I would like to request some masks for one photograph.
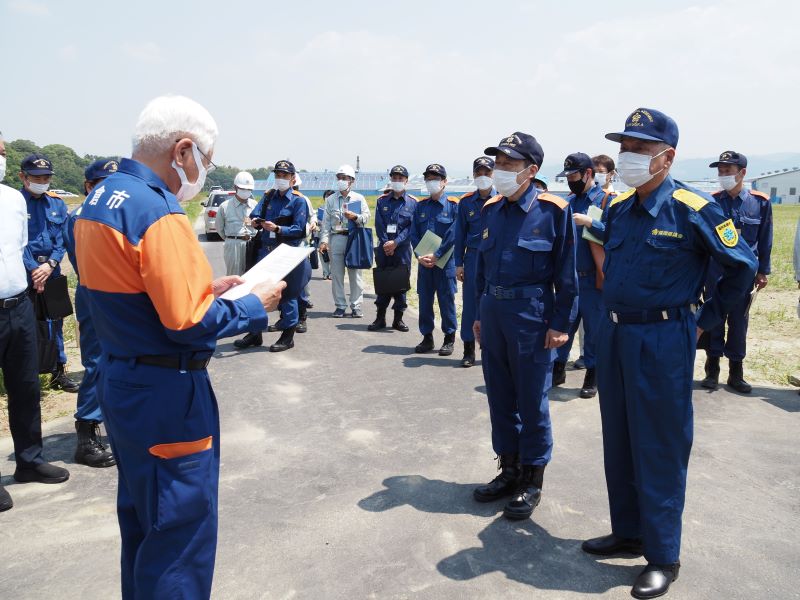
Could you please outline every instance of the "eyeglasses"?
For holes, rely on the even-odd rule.
[[[209,163],[206,167],[206,174],[210,174],[212,172],[217,169],[217,165],[211,161],[209,157],[203,152],[194,141],[193,144],[201,155]],[[181,140],[176,140],[176,144]]]

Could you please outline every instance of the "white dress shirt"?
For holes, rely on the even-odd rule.
[[[23,261],[23,252],[28,242],[28,221],[27,208],[24,198],[19,191],[5,185],[0,184],[0,248],[0,299],[14,296],[26,290],[28,286],[27,275]]]

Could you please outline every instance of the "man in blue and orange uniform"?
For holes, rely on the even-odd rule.
[[[475,278],[477,251],[481,237],[481,211],[486,201],[495,195],[492,176],[495,162],[489,157],[479,157],[473,161],[473,175],[476,191],[465,194],[459,199],[458,216],[455,233],[454,254],[457,280],[462,282],[462,314],[460,336],[464,345],[464,353],[461,364],[464,367],[472,367],[475,362],[475,339],[472,325],[477,317]]]
[[[99,468],[113,466],[116,462],[111,451],[102,443],[99,426],[103,421],[97,393],[97,386],[99,378],[98,368],[101,358],[102,350],[90,315],[86,288],[80,284],[79,269],[75,250],[74,225],[84,206],[80,205],[70,214],[65,222],[64,238],[68,256],[78,279],[75,296],[75,313],[80,333],[79,342],[84,375],[78,391],[76,411],[74,416],[77,439],[77,445],[74,458],[77,463]],[[118,170],[118,161],[109,159],[98,159],[85,168],[84,192],[88,197],[100,182]]]
[[[723,189],[713,195],[725,215],[732,220],[737,231],[758,258],[758,268],[754,284],[759,290],[764,288],[768,282],[773,235],[773,219],[770,198],[761,192],[744,188],[744,179],[746,175],[747,159],[743,154],[733,151],[725,151],[720,155],[719,160],[710,164],[711,169],[717,167],[720,185]],[[746,339],[749,321],[749,312],[752,287],[734,304],[726,318],[721,324],[709,332],[705,374],[702,386],[711,389],[717,389],[720,370],[720,358],[725,355],[729,362],[728,385],[740,393],[751,393],[752,387],[743,377],[743,362],[746,355]],[[705,293],[706,298],[712,293],[714,285],[722,273],[720,266],[713,260],[709,269]]]
[[[583,383],[579,394],[581,398],[590,398],[596,395],[595,346],[597,329],[601,315],[601,290],[598,286],[597,271],[603,267],[597,264],[590,246],[591,242],[583,237],[585,228],[597,239],[603,239],[604,225],[599,219],[588,216],[589,208],[593,206],[600,210],[605,194],[600,186],[595,185],[592,161],[587,154],[579,152],[571,154],[565,159],[564,169],[557,177],[566,177],[571,193],[567,200],[570,204],[576,228],[576,266],[579,284],[579,300],[577,317],[569,333],[569,338],[566,344],[558,348],[553,369],[552,386],[562,385],[566,379],[566,365],[575,335],[581,322],[584,329],[581,352],[586,370]]]
[[[479,317],[474,324],[476,338],[481,346],[482,365],[490,410],[493,448],[499,459],[500,474],[489,483],[474,489],[474,499],[483,503],[510,496],[503,513],[509,519],[528,519],[540,501],[545,467],[550,461],[553,443],[548,401],[554,350],[566,342],[574,319],[577,288],[575,265],[575,229],[569,203],[560,197],[538,190],[533,184],[543,160],[543,149],[532,135],[515,132],[484,152],[495,157],[494,184],[499,194],[484,204],[481,220],[481,241],[478,251],[475,284],[479,303]]]
[[[445,335],[443,344],[438,355],[447,356],[453,354],[457,319],[455,304],[455,295],[457,287],[453,251],[458,203],[458,199],[445,195],[447,176],[445,167],[435,162],[426,168],[423,175],[429,196],[418,201],[415,211],[411,234],[412,245],[415,249],[428,230],[442,239],[439,247],[433,252],[418,257],[418,268],[417,291],[419,299],[419,329],[423,336],[422,342],[415,347],[415,353],[426,353],[434,350],[433,332],[435,321],[433,306],[434,296],[437,298],[442,320],[442,329]],[[442,268],[437,266],[437,262],[444,257],[448,258]]]
[[[639,599],[664,595],[678,576],[682,520],[688,463],[693,437],[692,386],[696,341],[703,330],[715,327],[738,298],[745,294],[755,275],[755,257],[714,199],[671,178],[669,171],[674,162],[679,130],[674,120],[658,110],[639,108],[628,116],[623,132],[606,134],[606,138],[621,143],[617,171],[622,181],[631,188],[610,202],[606,214],[603,304],[604,315],[599,326],[597,364],[605,466],[612,534],[583,542],[584,552],[607,556],[623,553],[644,556],[648,563],[636,580],[630,594]],[[695,311],[711,256],[722,266],[723,274],[705,305]]]
[[[260,201],[250,214],[254,227],[261,232],[257,239],[261,241],[257,251],[257,260],[261,260],[283,243],[296,247],[301,245],[305,239],[308,216],[307,199],[293,188],[296,178],[296,167],[288,160],[279,160],[273,170],[275,178],[273,189],[266,192]],[[294,347],[294,335],[301,322],[304,333],[306,326],[307,302],[301,300],[301,295],[311,276],[311,266],[307,258],[286,277],[287,288],[280,305],[280,320],[274,325],[269,327],[269,331],[282,331],[279,339],[269,347],[271,352],[278,352],[288,350]],[[237,348],[246,348],[250,346],[259,346],[263,343],[262,333],[250,333],[234,343]]]
[[[68,215],[66,205],[60,197],[48,190],[53,174],[52,164],[43,154],[31,154],[22,161],[19,176],[23,185],[21,191],[26,201],[28,213],[28,243],[24,255],[24,261],[34,292],[43,292],[46,281],[61,274],[60,264],[66,252],[63,237],[63,225]],[[67,359],[64,346],[63,327],[63,318],[52,321],[54,337],[58,348],[58,360],[56,368],[51,377],[50,387],[72,393],[77,392],[80,386],[66,375]]]
[[[395,165],[390,171],[390,191],[379,198],[376,205],[375,232],[378,239],[378,247],[375,253],[376,264],[378,268],[406,265],[410,270],[411,260],[411,249],[410,234],[417,198],[407,192],[408,172],[403,165]],[[375,321],[367,327],[369,331],[376,331],[386,328],[386,314],[390,301],[394,301],[393,308],[394,316],[392,328],[405,333],[409,330],[402,318],[407,305],[405,292],[399,292],[392,295],[379,294],[376,299],[377,315]]]
[[[217,536],[217,505],[220,449],[218,408],[206,369],[218,338],[265,327],[268,310],[275,308],[283,285],[258,284],[252,293],[233,301],[217,297],[242,279],[231,275],[211,282],[212,270],[179,203],[197,195],[213,165],[211,158],[217,134],[216,123],[204,108],[185,97],[171,96],[153,99],[140,114],[133,137],[133,158],[121,160],[118,171],[106,179],[87,199],[75,225],[76,250],[82,284],[87,290],[92,319],[102,348],[100,402],[119,470],[118,515],[121,534],[122,598],[210,598]]]

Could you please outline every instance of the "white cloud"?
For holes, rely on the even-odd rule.
[[[32,0],[10,0],[7,5],[10,11],[16,14],[41,17],[42,16],[50,16],[51,14],[50,9],[43,3]]]
[[[160,62],[163,57],[161,49],[157,43],[150,41],[136,43],[130,42],[123,43],[121,47],[122,52],[128,57],[141,62],[152,63]]]

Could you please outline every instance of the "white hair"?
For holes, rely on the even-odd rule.
[[[203,153],[208,153],[214,146],[218,133],[217,124],[209,112],[198,103],[184,96],[167,95],[158,97],[150,101],[141,112],[136,124],[132,140],[133,155],[140,152],[157,153],[166,151],[180,139],[186,137],[192,139]]]

